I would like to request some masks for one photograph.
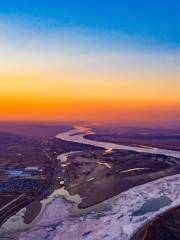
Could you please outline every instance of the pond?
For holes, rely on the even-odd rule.
[[[9,170],[8,172],[7,170],[7,175],[13,177],[29,177],[33,174],[26,172],[25,172],[22,170]]]
[[[132,216],[139,216],[144,215],[150,212],[155,212],[162,208],[167,206],[171,204],[172,202],[173,201],[169,198],[165,196],[160,196],[162,197],[156,198],[151,199],[144,203],[142,207],[138,210],[133,213]]]

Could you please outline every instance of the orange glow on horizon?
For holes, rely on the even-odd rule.
[[[64,73],[57,75],[27,75],[1,74],[0,91],[0,102],[1,120],[48,120],[52,121],[65,120],[73,121],[74,120],[97,121],[107,121],[146,120],[156,121],[165,119],[168,120],[176,120],[180,119],[180,101],[178,87],[178,82],[176,82],[177,86],[166,84],[166,79],[172,76],[160,76],[159,85],[152,81],[143,82],[144,77],[153,79],[153,75],[146,76],[142,74],[141,78],[133,73],[133,76],[122,73],[116,75],[110,74],[102,74],[82,73],[70,74]],[[137,83],[132,85],[132,78]],[[117,81],[117,78],[122,79],[124,81]],[[174,78],[178,79],[179,75]],[[164,84],[160,82],[164,80]]]

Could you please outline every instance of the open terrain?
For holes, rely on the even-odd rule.
[[[102,201],[118,194],[135,186],[143,184],[164,177],[171,175],[174,175],[180,172],[180,160],[175,158],[169,157],[162,155],[157,155],[144,153],[140,153],[128,151],[116,150],[109,152],[105,152],[102,150],[97,150],[95,151],[84,151],[79,153],[71,154],[68,158],[67,162],[61,164],[64,170],[64,176],[65,186],[71,195],[79,194],[82,198],[80,205],[81,208],[85,208],[96,204]]]
[[[87,138],[90,139],[100,141],[112,142],[122,144],[135,146],[137,145],[153,147],[168,149],[175,150],[180,150],[180,128],[173,128],[167,127],[169,128],[162,127],[164,128],[140,127],[123,127],[119,125],[109,125],[103,124],[105,125],[101,125],[93,126],[93,128],[96,132],[96,135],[88,135]]]
[[[170,134],[170,130],[154,129],[124,128],[120,134],[116,128],[116,134],[111,128],[106,130],[98,126],[93,127],[93,130],[98,132],[97,136],[90,128],[77,126],[73,129],[72,125],[40,124],[9,124],[1,124],[0,129],[0,195],[1,199],[0,203],[1,223],[0,236],[11,239],[15,236],[19,239],[55,239],[59,236],[63,236],[62,240],[71,239],[73,235],[78,239],[119,239],[129,239],[143,224],[147,224],[140,233],[144,234],[144,229],[150,229],[148,223],[168,206],[177,206],[180,198],[179,193],[180,152],[171,150],[178,150],[177,145],[173,148],[167,146],[169,133],[171,143],[177,141],[179,132]],[[137,216],[145,204],[149,205],[152,201],[157,201],[159,206],[154,213],[150,211]],[[109,232],[109,225],[113,228],[113,232]],[[156,139],[160,133],[161,139]]]
[[[16,124],[4,123],[0,125],[0,222],[2,223],[6,218],[31,202],[38,198],[40,199],[52,192],[56,184],[57,175],[61,175],[61,169],[57,161],[57,156],[62,153],[72,150],[82,150],[87,147],[76,143],[70,144],[60,140],[58,140],[54,137],[55,133],[68,130],[72,127],[69,125],[54,125]]]

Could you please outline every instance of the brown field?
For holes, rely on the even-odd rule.
[[[92,128],[96,130],[97,135],[90,135],[86,137],[89,139],[100,141],[111,142],[123,144],[128,145],[143,145],[151,147],[163,148],[167,149],[176,150],[180,150],[180,128],[159,128],[129,127],[124,127],[117,125],[100,125]]]
[[[65,186],[71,194],[79,194],[82,198],[80,205],[81,208],[85,208],[91,206],[116,195],[132,187],[152,181],[166,176],[175,174],[180,172],[180,161],[177,159],[160,155],[147,154],[128,151],[114,151],[110,153],[106,153],[102,150],[97,150],[92,152],[88,151],[81,152],[70,156],[64,168],[65,170]],[[127,171],[134,168],[139,168],[134,171]]]

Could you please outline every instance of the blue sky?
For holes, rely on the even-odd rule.
[[[79,99],[87,99],[87,105],[91,102],[96,104],[95,100],[99,98],[99,107],[102,107],[102,116],[110,116],[112,112],[106,112],[109,107],[109,101],[113,100],[111,106],[113,110],[114,118],[118,112],[120,117],[128,115],[136,119],[136,111],[135,102],[139,108],[142,117],[149,118],[153,113],[156,119],[169,118],[180,119],[180,97],[179,93],[180,83],[180,0],[126,0],[122,1],[113,0],[15,0],[0,0],[0,102],[7,100],[10,111],[14,103],[12,96],[21,103],[25,97],[28,101],[41,100],[52,103],[56,99],[60,102],[68,103],[70,98],[72,101],[71,110],[78,106],[79,111],[78,120],[82,118],[80,105],[75,106],[74,102]],[[56,112],[50,111],[53,106],[49,106],[49,111],[42,112],[42,116],[56,116]],[[98,113],[91,104],[91,115]],[[39,105],[36,113],[41,114],[41,108],[47,110]],[[7,116],[5,107],[4,118],[12,115],[11,110]],[[18,120],[21,110],[14,112]],[[69,116],[65,110],[64,119]],[[21,104],[17,104],[14,108],[18,108]],[[76,115],[72,110],[71,115]],[[165,115],[160,113],[164,111]]]
[[[159,0],[157,1],[153,0],[149,1],[137,0],[126,0],[122,1],[114,0],[71,0],[67,1],[63,0],[4,0],[0,2],[0,19],[6,19],[13,22],[16,21],[24,25],[30,26],[34,28],[43,31],[55,29],[68,28],[82,29],[86,30],[118,35],[124,34],[129,36],[133,39],[136,38],[143,39],[144,45],[163,45],[175,48],[180,48],[180,1],[176,0]]]
[[[14,69],[21,69],[21,65],[22,61],[27,64],[24,68],[30,70],[49,69],[54,72],[70,68],[96,71],[106,69],[114,71],[125,70],[131,69],[132,70],[156,72],[171,71],[179,72],[180,56],[180,2],[175,0],[158,1],[128,0],[124,1],[112,0],[50,0],[5,0],[0,2],[0,50],[1,54],[0,65],[0,71],[14,71]],[[25,58],[26,62],[22,60]]]
[[[67,1],[63,0],[5,0],[0,2],[0,50],[1,54],[0,63],[0,71],[21,69],[21,63],[26,58],[24,69],[44,70],[50,68],[50,71],[58,71],[71,68],[76,69],[90,69],[95,71],[104,69],[117,70],[121,70],[128,69],[132,70],[159,71],[179,71],[180,57],[180,2],[174,0],[158,1],[128,0],[124,1],[112,0],[71,0]]]

